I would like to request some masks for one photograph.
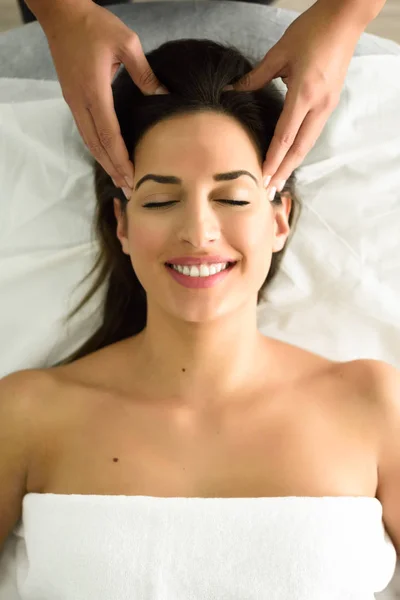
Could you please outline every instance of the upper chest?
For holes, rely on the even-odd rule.
[[[263,390],[226,411],[210,411],[197,414],[187,408],[136,398],[132,400],[121,394],[83,386],[72,382],[61,387],[53,403],[49,402],[47,414],[42,417],[43,427],[29,475],[29,491],[35,492],[144,495],[163,496],[198,496],[339,495],[373,495],[376,488],[376,463],[378,434],[374,412],[367,400],[340,378],[320,377],[298,386],[282,387],[280,392]]]

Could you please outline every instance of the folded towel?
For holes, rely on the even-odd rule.
[[[374,594],[386,588],[393,576],[396,565],[395,549],[384,527],[381,502],[371,497],[340,497],[170,498],[146,496],[41,494],[29,493],[24,497],[22,517],[6,547],[9,552],[0,562],[0,574],[7,575],[0,585],[0,600],[169,600],[373,600]],[[10,595],[12,576],[17,595]]]

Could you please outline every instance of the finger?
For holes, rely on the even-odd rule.
[[[292,145],[303,122],[310,109],[310,104],[300,97],[296,90],[290,89],[286,95],[283,110],[277,123],[273,137],[267,152],[263,167],[263,172],[265,176],[274,177],[275,174]]]
[[[160,82],[155,75],[144,53],[139,37],[136,32],[132,32],[128,39],[124,44],[121,50],[120,58],[131,77],[134,82],[145,95],[151,95],[157,93],[169,93],[167,89]]]
[[[92,117],[88,109],[84,109],[84,112],[75,110],[75,113],[71,107],[73,112],[75,121],[80,134],[87,147],[93,156],[101,165],[105,170],[115,181],[118,186],[126,185],[125,179],[118,173],[110,159],[107,152],[104,149],[98,137],[96,128]]]
[[[316,109],[312,109],[306,116],[292,145],[268,186],[270,189],[275,186],[279,193],[288,178],[293,172],[303,161],[306,156],[315,144],[323,129],[327,121],[331,111]]]
[[[96,133],[95,140],[98,148],[98,141],[101,145],[100,151],[103,151],[108,157],[113,166],[113,172],[117,173],[115,180],[117,184],[121,183],[125,186],[133,187],[133,165],[130,161],[128,152],[124,141],[122,137],[118,119],[115,110],[112,89],[108,83],[96,85],[97,93],[93,95],[87,106],[92,118]],[[106,78],[102,81],[106,82]]]
[[[266,54],[262,60],[254,69],[247,73],[237,82],[233,84],[233,89],[237,91],[251,91],[259,89],[268,84],[273,79],[279,76],[278,73],[280,72],[283,65],[282,58],[276,50],[274,45]]]

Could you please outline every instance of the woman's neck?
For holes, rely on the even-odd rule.
[[[228,403],[241,396],[245,389],[248,393],[260,382],[261,377],[266,378],[268,370],[268,340],[257,330],[256,315],[253,320],[236,318],[231,315],[205,324],[155,318],[150,313],[146,328],[132,340],[134,370],[139,376],[147,396],[172,399],[178,403],[201,410]]]

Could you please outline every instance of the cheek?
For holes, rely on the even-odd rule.
[[[154,260],[154,258],[160,255],[165,247],[165,235],[162,228],[152,227],[142,222],[137,222],[129,229],[129,242],[132,259],[135,260],[135,258],[149,260]]]
[[[152,283],[155,280],[154,275],[160,267],[160,257],[165,249],[162,233],[153,227],[150,227],[143,223],[135,222],[135,225],[129,227],[129,250],[132,267],[143,288],[147,292],[151,289]]]
[[[266,211],[261,211],[244,222],[243,221],[240,229],[242,242],[240,248],[246,260],[245,265],[246,272],[249,278],[254,284],[254,288],[257,292],[264,282],[270,268],[272,255],[272,249],[274,225],[272,215]]]
[[[241,238],[241,245],[245,253],[255,257],[261,254],[265,255],[266,250],[271,249],[273,229],[272,217],[264,211],[260,211],[251,215],[250,215],[245,219],[239,220],[237,225],[236,232],[237,236]]]

